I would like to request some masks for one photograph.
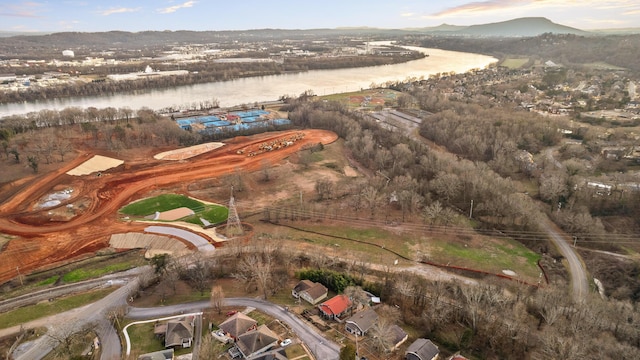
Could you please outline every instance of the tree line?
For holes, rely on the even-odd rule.
[[[454,281],[439,281],[429,280],[408,271],[395,271],[391,269],[373,270],[367,261],[341,259],[321,253],[308,253],[285,246],[279,238],[264,234],[246,244],[235,242],[227,246],[212,258],[197,257],[189,259],[172,258],[168,256],[157,266],[160,286],[155,289],[169,296],[178,279],[186,281],[203,294],[210,290],[212,306],[220,311],[224,292],[216,280],[227,277],[238,279],[248,293],[256,293],[267,300],[281,290],[286,290],[291,276],[336,285],[335,292],[349,295],[356,308],[368,303],[369,299],[359,284],[366,285],[366,290],[381,298],[383,304],[394,304],[393,311],[382,306],[380,315],[382,331],[392,324],[408,325],[418,330],[416,336],[430,338],[451,352],[461,351],[482,358],[565,358],[569,359],[602,358],[634,359],[640,356],[640,317],[636,303],[603,299],[595,295],[576,305],[562,290],[551,288],[538,288],[512,283],[507,286],[484,280],[482,284],[465,284]],[[385,343],[384,331],[371,333],[381,335],[371,343],[381,355],[390,349]],[[366,273],[367,283],[361,283]]]

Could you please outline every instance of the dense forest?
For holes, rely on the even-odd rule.
[[[456,37],[415,37],[414,40],[419,46],[478,53],[489,54],[500,58],[506,55],[531,57],[545,61],[549,60],[566,65],[576,65],[603,62],[616,66],[628,69],[635,72],[640,72],[640,64],[637,60],[639,55],[640,43],[640,35],[623,35],[589,36],[554,34],[544,34],[536,37],[518,38],[504,38],[499,41],[492,39]]]

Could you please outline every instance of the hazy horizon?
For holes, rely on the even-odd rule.
[[[628,0],[611,0],[606,2],[595,0],[537,0],[431,1],[409,0],[370,1],[360,0],[341,1],[333,0],[305,3],[302,10],[297,10],[300,3],[286,0],[263,1],[249,0],[221,4],[211,0],[138,0],[132,6],[131,2],[106,0],[89,1],[77,0],[24,1],[0,0],[0,31],[49,33],[58,32],[150,31],[181,30],[206,31],[274,29],[284,29],[355,28],[362,27],[394,29],[433,27],[444,24],[464,26],[499,22],[524,17],[544,17],[556,23],[584,30],[637,28],[640,23],[640,3]]]

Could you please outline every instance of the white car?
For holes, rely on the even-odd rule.
[[[285,347],[291,344],[292,342],[292,340],[290,339],[285,339],[280,343],[281,347]]]

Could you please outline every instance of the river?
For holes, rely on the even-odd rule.
[[[163,89],[157,89],[107,95],[54,99],[32,102],[5,104],[0,105],[0,118],[11,115],[22,114],[48,109],[60,110],[67,107],[75,107],[86,108],[90,107],[103,108],[110,107],[119,108],[128,107],[135,110],[145,107],[155,110],[217,99],[221,107],[226,107],[257,102],[278,100],[282,95],[297,96],[307,90],[312,90],[317,96],[352,91],[369,88],[372,83],[379,84],[411,78],[427,77],[434,74],[448,72],[463,73],[473,69],[481,69],[496,61],[493,57],[484,55],[415,47],[406,47],[429,54],[425,58],[397,64],[357,68],[326,70],[314,70],[305,72],[245,78],[227,81],[181,86]]]

